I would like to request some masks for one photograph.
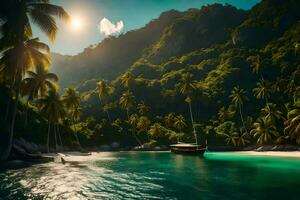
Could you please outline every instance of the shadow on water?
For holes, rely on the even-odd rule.
[[[66,164],[54,163],[40,164],[25,168],[0,172],[0,196],[4,199],[125,199],[246,199],[283,199],[288,195],[289,199],[298,199],[298,187],[300,180],[300,160],[285,158],[271,158],[240,155],[229,153],[209,153],[202,157],[175,155],[168,152],[124,152],[120,153],[100,153],[86,158],[70,157]]]

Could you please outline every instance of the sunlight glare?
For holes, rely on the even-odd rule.
[[[71,21],[71,26],[73,30],[77,31],[81,30],[83,25],[82,20],[80,17],[73,17]]]

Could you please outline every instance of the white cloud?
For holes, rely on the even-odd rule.
[[[123,30],[124,26],[124,25],[123,21],[120,21],[115,24],[111,22],[111,21],[104,17],[99,23],[98,25],[98,29],[99,29],[101,33],[103,33],[107,36],[111,35],[115,33],[119,33]]]

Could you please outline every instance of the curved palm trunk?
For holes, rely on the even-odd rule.
[[[78,145],[80,150],[82,150],[82,147],[80,143],[78,135],[76,126],[74,126],[74,136],[76,140],[77,144]],[[75,125],[75,120],[71,120],[73,121],[73,125]]]
[[[50,153],[50,134],[51,124],[48,122],[49,123],[48,126],[47,140],[47,152]]]
[[[54,130],[54,134],[55,144],[55,149],[57,153],[57,145],[58,147],[57,138],[57,133],[55,127],[55,123],[53,126]]]
[[[82,147],[79,140],[77,132],[75,132],[74,135],[78,145],[80,149],[81,151],[82,149]]]
[[[36,87],[35,87],[32,92],[29,96],[27,100],[26,106],[25,117],[25,129],[27,127],[28,121],[28,115],[29,105],[29,101],[34,99],[34,96],[36,89],[37,91]]]
[[[196,130],[195,129],[193,116],[191,102],[188,102],[189,106],[190,116],[192,124],[193,132],[195,139],[196,144],[198,144],[198,140]]]
[[[241,104],[239,104],[239,112],[242,123],[243,126],[247,134],[248,134],[248,132],[245,125],[242,113]]]
[[[63,145],[60,132],[59,125],[56,125],[56,129],[57,131],[60,144],[61,149],[63,150]]]

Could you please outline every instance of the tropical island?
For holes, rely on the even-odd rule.
[[[238,8],[234,5],[216,3],[183,11],[173,10],[165,11],[142,27],[125,32],[109,35],[97,44],[91,45],[75,55],[63,55],[52,51],[49,44],[39,39],[35,34],[36,29],[44,34],[54,43],[60,26],[70,24],[75,28],[80,28],[81,24],[79,19],[75,19],[60,5],[55,5],[52,1],[38,0],[13,0],[0,2],[0,165],[16,160],[44,162],[49,155],[55,156],[75,151],[81,156],[92,155],[88,152],[136,151],[143,157],[143,151],[169,151],[171,144],[182,143],[196,143],[206,147],[208,152],[223,151],[293,151],[295,157],[299,157],[300,139],[300,0],[262,0],[248,9]],[[116,24],[115,29],[124,26],[121,22]],[[108,23],[106,18],[100,22]]]

